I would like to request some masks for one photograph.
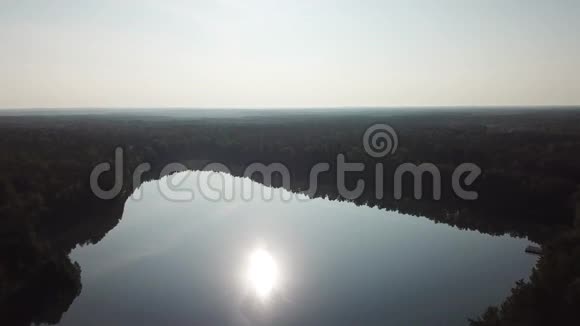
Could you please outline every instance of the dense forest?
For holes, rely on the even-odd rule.
[[[492,307],[470,322],[474,325],[521,325],[574,324],[580,321],[577,309],[580,305],[580,234],[575,227],[579,218],[580,150],[580,112],[572,109],[537,110],[529,111],[508,109],[500,111],[411,111],[404,114],[374,110],[359,111],[267,112],[251,114],[200,115],[144,113],[82,114],[3,116],[0,121],[0,221],[0,316],[11,325],[27,325],[40,322],[57,323],[81,290],[81,266],[70,261],[68,254],[77,244],[96,243],[120,221],[126,199],[139,184],[133,184],[132,172],[140,163],[149,162],[152,168],[144,176],[143,181],[158,179],[164,166],[177,161],[192,169],[202,169],[207,162],[218,162],[229,167],[233,175],[243,176],[243,168],[254,162],[284,164],[291,172],[290,191],[303,192],[308,184],[310,167],[320,162],[328,162],[331,170],[320,178],[320,187],[311,196],[345,200],[336,189],[336,157],[340,152],[350,161],[372,166],[381,162],[389,172],[402,163],[433,163],[442,171],[443,190],[441,199],[415,199],[409,186],[401,199],[395,200],[391,188],[386,188],[384,197],[378,200],[369,186],[362,196],[352,200],[358,205],[375,206],[429,219],[461,228],[497,235],[508,233],[543,244],[544,252],[529,281],[515,284],[512,295],[499,307]],[[116,147],[124,149],[123,189],[113,200],[98,200],[89,188],[89,174],[101,162],[113,162]],[[376,123],[387,123],[396,130],[399,141],[398,151],[384,158],[373,158],[364,151],[362,140],[365,129]],[[479,193],[478,200],[463,200],[450,191],[449,177],[454,167],[466,161],[482,167],[482,176],[469,188]],[[352,187],[359,178],[374,186],[376,174],[371,169],[347,175],[346,184]],[[100,181],[112,186],[114,175],[108,172]],[[277,177],[269,185],[284,186]],[[260,182],[267,182],[256,175],[251,177]]]

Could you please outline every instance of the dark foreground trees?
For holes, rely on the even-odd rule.
[[[580,325],[580,229],[565,232],[544,246],[544,254],[540,259],[530,278],[529,282],[519,281],[513,289],[511,294],[500,307],[489,307],[481,317],[470,321],[472,326],[515,326]]]

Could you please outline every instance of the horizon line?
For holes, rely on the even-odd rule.
[[[363,105],[359,106],[355,105],[341,106],[214,106],[168,106],[164,107],[146,106],[141,107],[137,106],[78,106],[56,107],[0,107],[0,111],[16,111],[23,110],[27,111],[40,110],[139,110],[238,110],[299,110],[316,109],[320,110],[331,109],[452,109],[473,108],[490,109],[513,108],[527,108],[531,109],[540,108],[580,108],[580,104],[533,104],[518,104],[516,105],[427,105],[375,106]]]

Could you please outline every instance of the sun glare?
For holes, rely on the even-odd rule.
[[[248,282],[258,298],[264,300],[268,299],[279,284],[279,272],[278,267],[274,259],[270,253],[263,249],[254,249],[250,255],[247,274]]]

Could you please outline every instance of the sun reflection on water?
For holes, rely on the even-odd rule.
[[[260,248],[256,248],[250,253],[248,262],[247,275],[247,280],[249,285],[257,297],[264,301],[270,298],[274,292],[278,289],[280,281],[280,273],[278,265],[272,255],[267,250]]]

